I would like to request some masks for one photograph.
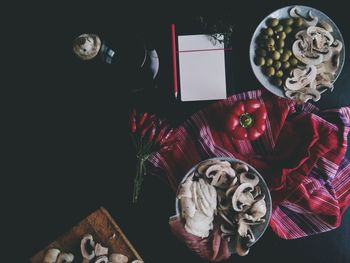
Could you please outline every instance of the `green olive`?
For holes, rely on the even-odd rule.
[[[269,52],[275,51],[275,46],[271,45],[273,46],[268,46],[268,48],[267,48]]]
[[[263,66],[265,64],[265,60],[264,57],[257,57],[255,61],[256,65],[259,66]]]
[[[274,84],[279,87],[282,86],[283,82],[281,78],[274,78],[273,81]]]
[[[299,17],[298,17],[294,19],[294,25],[297,27],[301,27],[303,24],[303,18]]]
[[[298,60],[297,59],[293,57],[294,58],[290,58],[289,61],[292,66],[296,66],[298,64]]]
[[[274,33],[273,32],[272,28],[268,27],[270,28],[266,28],[265,31],[265,35],[269,36],[273,36]]]
[[[292,32],[292,28],[289,26],[287,26],[284,30],[285,33],[288,34]]]
[[[284,47],[285,45],[285,43],[283,39],[279,39],[277,43],[277,46],[279,49]]]
[[[287,61],[282,64],[283,69],[289,69],[290,67],[290,63]]]
[[[272,58],[266,58],[265,60],[265,64],[266,66],[270,66],[274,63],[273,62]]]
[[[273,65],[276,70],[280,69],[282,65],[283,64],[279,61],[274,61]]]
[[[275,42],[273,38],[268,38],[266,41],[266,45],[268,46],[272,46],[275,45]]]
[[[270,27],[275,27],[279,24],[279,20],[275,18],[271,18],[267,21],[267,25]]]
[[[266,68],[266,75],[270,77],[274,76],[275,74],[275,69],[274,68],[270,66],[271,67]]]
[[[283,32],[279,32],[278,35],[279,39],[280,39],[284,40],[286,37],[286,33],[282,31]]]
[[[292,18],[287,18],[283,20],[283,24],[286,26],[291,26],[293,23],[294,22]]]
[[[289,57],[293,55],[292,54],[291,50],[288,49],[287,48],[285,52]]]
[[[275,77],[282,78],[283,74],[283,71],[282,70],[278,70],[275,75],[277,76]]]
[[[285,53],[284,52],[283,48],[282,48],[277,51],[281,54]]]
[[[259,56],[266,57],[267,53],[268,52],[264,49],[258,49],[257,53]]]
[[[275,27],[275,32],[279,32],[283,31],[283,27],[280,23],[279,25]]]
[[[272,60],[279,60],[281,55],[278,51],[273,51],[271,55],[273,56],[270,56],[274,59]]]
[[[285,52],[286,53],[283,53],[281,57],[281,61],[284,62],[288,61],[290,56]]]

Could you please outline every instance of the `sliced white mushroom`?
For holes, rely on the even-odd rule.
[[[135,260],[133,261],[131,262],[133,263],[145,263],[141,260]]]
[[[206,173],[207,178],[212,178],[216,176],[216,175],[222,171],[222,166],[220,164],[216,164],[214,165],[213,165],[209,167],[208,166],[208,170],[207,168],[205,175]]]
[[[307,65],[317,65],[323,62],[323,55],[320,54],[315,52],[312,52],[312,50],[307,43],[302,40],[297,40],[293,43],[292,47],[292,51],[295,57],[302,62]]]
[[[234,185],[232,186],[230,186],[227,190],[225,194],[227,198],[228,197],[232,196],[237,189],[238,187],[238,185]]]
[[[220,217],[221,217],[229,224],[233,227],[234,227],[233,221],[228,218],[226,215],[224,215],[226,214],[221,211],[218,212],[218,213]]]
[[[261,190],[260,186],[258,185],[256,185],[252,193],[252,194],[255,200],[256,198],[256,197],[260,195],[262,193]]]
[[[52,249],[48,249],[44,257],[43,262],[44,263],[55,263],[60,253],[60,250],[55,248],[50,248]]]
[[[241,173],[239,179],[241,184],[242,183],[249,183],[254,187],[258,185],[259,181],[259,177],[254,173],[253,173],[243,172],[245,173]]]
[[[109,263],[108,258],[107,256],[99,256],[101,257],[97,257],[94,261],[94,263]]]
[[[333,32],[333,28],[330,24],[325,21],[320,21],[319,24],[320,26],[329,32]]]
[[[197,172],[202,175],[203,175],[207,172],[206,171],[208,168],[209,167],[216,164],[220,164],[221,161],[219,160],[215,160],[209,159],[211,160],[204,161],[199,164],[197,168]]]
[[[240,236],[245,237],[247,236],[250,228],[250,226],[255,225],[261,224],[263,221],[257,220],[256,221],[252,220],[252,216],[247,213],[239,213],[237,216],[237,231]]]
[[[253,204],[249,210],[249,214],[251,215],[251,220],[254,222],[258,221],[263,217],[266,215],[267,210],[266,203],[264,199],[264,197],[262,197],[262,198],[254,203]]]
[[[247,233],[247,235],[243,237],[243,236],[238,235],[236,241],[236,251],[239,256],[244,256],[248,254],[250,246],[255,242],[255,238],[250,228],[248,228]]]
[[[304,23],[309,26],[316,26],[318,22],[318,17],[317,17],[313,15],[311,9],[308,13],[308,18],[305,17],[300,14],[300,10],[295,6],[296,7],[291,8],[289,12],[289,15],[294,18],[300,17],[304,19]]]
[[[323,86],[331,87],[333,86],[332,82],[335,78],[336,77],[337,69],[339,68],[340,60],[340,53],[342,49],[343,45],[339,40],[335,40],[331,46],[332,50],[332,56],[329,60],[325,61],[319,65],[317,65],[317,69],[318,75],[316,79],[317,81],[317,85],[318,87]]]
[[[85,258],[89,260],[92,260],[95,256],[95,250],[94,252],[95,243],[93,239],[92,235],[88,234],[82,238],[80,247],[83,258]]]
[[[249,171],[249,167],[246,164],[238,162],[234,164],[233,163],[233,168],[238,174],[243,172],[247,172]]]
[[[130,259],[126,256],[122,254],[116,253],[114,253],[109,256],[109,262],[112,263],[127,263],[129,260]]]
[[[254,201],[254,198],[251,192],[254,190],[254,186],[252,184],[248,183],[244,183],[239,186],[235,192],[232,197],[232,206],[235,211],[240,212],[250,207]]]
[[[70,253],[60,253],[57,259],[56,263],[69,263],[73,262],[74,258],[74,255]]]
[[[321,50],[326,47],[330,47],[333,44],[334,40],[333,36],[331,35],[329,31],[328,31],[323,28],[315,26],[309,26],[306,31],[309,36],[314,40],[314,44],[313,48],[319,51],[323,51]]]
[[[298,69],[300,68],[293,69],[291,73],[291,77],[288,77],[285,82],[285,86],[288,90],[295,91],[300,90],[311,84],[315,79],[317,74],[317,70],[315,66],[311,65],[307,65],[304,69]]]
[[[108,247],[105,247],[103,246],[99,243],[98,242],[95,246],[95,256],[100,256],[109,254],[108,253]]]

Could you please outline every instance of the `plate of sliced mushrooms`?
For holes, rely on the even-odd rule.
[[[183,219],[185,230],[189,233],[202,238],[207,238],[215,226],[220,228],[221,238],[228,241],[231,253],[243,256],[248,254],[251,246],[258,241],[265,231],[269,223],[272,203],[270,193],[264,180],[257,170],[248,164],[242,161],[223,157],[204,160],[192,168],[184,177],[178,189],[176,201],[176,212]]]
[[[321,94],[328,90],[332,91],[334,87],[334,83],[342,70],[345,58],[345,47],[343,38],[340,31],[334,22],[326,15],[320,11],[311,7],[303,6],[290,6],[279,9],[269,15],[259,24],[254,33],[250,45],[250,62],[255,75],[263,86],[276,95],[292,99],[299,103],[306,102],[310,100],[317,101],[321,98]]]

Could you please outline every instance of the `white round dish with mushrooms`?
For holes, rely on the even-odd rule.
[[[184,221],[184,227],[187,232],[199,237],[204,238],[208,237],[215,224],[219,226],[221,231],[221,237],[229,242],[232,253],[236,253],[241,256],[247,255],[251,246],[259,239],[267,227],[271,211],[271,198],[265,182],[255,169],[244,162],[227,158],[216,158],[203,161],[193,168],[184,178],[178,189],[176,208]]]

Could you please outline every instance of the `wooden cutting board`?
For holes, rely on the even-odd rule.
[[[69,252],[74,254],[75,258],[73,262],[81,262],[80,241],[85,234],[90,234],[93,236],[95,243],[98,242],[104,246],[109,248],[109,253],[120,253],[125,255],[129,258],[129,262],[136,259],[143,260],[123,233],[117,224],[105,208],[101,207],[83,220],[79,224],[75,226],[65,234],[34,255],[31,259],[31,263],[41,263],[48,248],[56,248],[64,252]]]

